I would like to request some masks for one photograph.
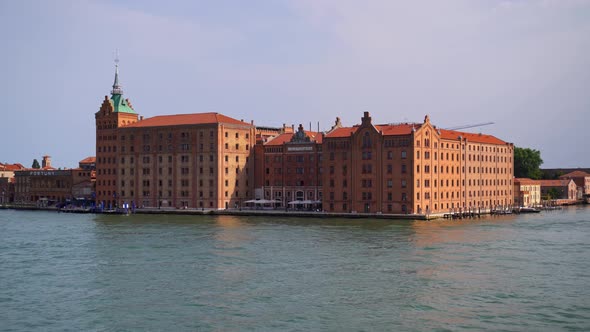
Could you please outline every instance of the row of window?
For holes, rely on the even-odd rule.
[[[304,180],[299,179],[293,180],[289,179],[285,181],[285,186],[316,186],[316,181],[313,180],[313,179],[308,182]],[[272,182],[273,187],[274,186],[283,186],[283,181],[277,179]],[[265,186],[271,186],[271,182],[270,180],[266,180],[265,182]],[[317,182],[317,186],[322,186],[322,182],[323,181],[319,180]]]
[[[512,195],[512,191],[502,190],[489,191],[487,190],[483,190],[479,191],[468,191],[468,197],[488,197],[492,196],[493,197],[501,195],[505,196],[508,195]],[[448,191],[442,191],[439,199],[451,199],[460,198],[460,192]],[[424,192],[424,199],[426,200],[430,199],[430,192]],[[421,199],[421,193],[417,191],[416,195],[416,199],[419,200]],[[434,192],[433,195],[435,200],[438,199],[438,192]],[[465,190],[462,193],[463,198],[465,198]]]
[[[372,200],[373,196],[373,193],[369,191],[370,192],[362,192],[361,195],[361,199],[364,200]],[[347,192],[343,190],[341,198],[343,200],[348,200],[349,196]],[[387,201],[393,201],[393,193],[391,192],[387,192]],[[334,201],[335,199],[335,192],[329,192],[329,200]],[[401,192],[401,200],[403,201],[407,201],[407,193],[403,192],[402,194]]]

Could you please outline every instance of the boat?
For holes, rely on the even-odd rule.
[[[531,207],[519,207],[514,209],[515,211],[513,212],[518,213],[540,213],[541,211],[542,210]]]

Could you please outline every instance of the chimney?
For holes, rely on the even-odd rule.
[[[368,111],[365,111],[364,114],[363,118],[361,118],[362,124],[371,124],[371,118]]]
[[[43,156],[42,163],[42,167],[43,169],[51,167],[51,157],[47,155],[45,156]]]

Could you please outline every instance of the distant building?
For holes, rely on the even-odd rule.
[[[360,125],[349,127],[336,126],[323,137],[323,208],[330,212],[440,214],[453,210],[457,211],[471,209],[489,210],[497,206],[513,205],[513,144],[505,142],[493,136],[440,129],[432,125],[427,115],[423,123],[383,124],[373,124],[369,113],[365,112]]]
[[[541,194],[544,199],[549,199],[566,200],[573,201],[577,199],[577,186],[573,180],[569,179],[564,179],[560,180],[539,180],[541,187]]]
[[[43,156],[42,169],[37,169],[29,168],[15,171],[15,193],[14,202],[21,204],[33,204],[41,206],[50,206],[56,204],[74,203],[78,201],[88,202],[93,200],[94,176],[94,169],[88,169],[79,168],[71,169],[57,169],[51,166],[51,160],[49,156]]]
[[[536,206],[541,204],[541,186],[539,180],[534,180],[527,178],[514,178],[514,204],[518,206],[530,207]]]
[[[590,174],[583,171],[578,170],[563,175],[558,178],[563,179],[570,179],[574,181],[578,189],[577,198],[581,199],[585,196],[590,195]]]
[[[14,202],[14,193],[15,189],[14,184],[15,181],[14,176],[15,171],[26,169],[23,165],[18,163],[10,164],[0,163],[0,204],[5,204]]]

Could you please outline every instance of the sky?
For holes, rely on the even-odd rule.
[[[541,150],[542,168],[590,167],[589,139],[590,109],[590,0],[437,0],[427,1],[284,0],[214,1],[90,0],[16,1],[0,0],[0,94],[3,104],[0,110],[0,162],[32,164],[32,160],[50,154],[54,167],[76,167],[79,160],[95,155],[95,116],[105,96],[110,94],[114,77],[114,52],[118,49],[120,82],[137,113],[145,117],[184,113],[217,112],[261,126],[302,125],[327,131],[339,116],[346,127],[359,123],[364,111],[371,113],[374,123],[422,122],[427,113],[434,125],[443,128],[490,122],[494,124],[464,130],[494,135],[519,147]]]

